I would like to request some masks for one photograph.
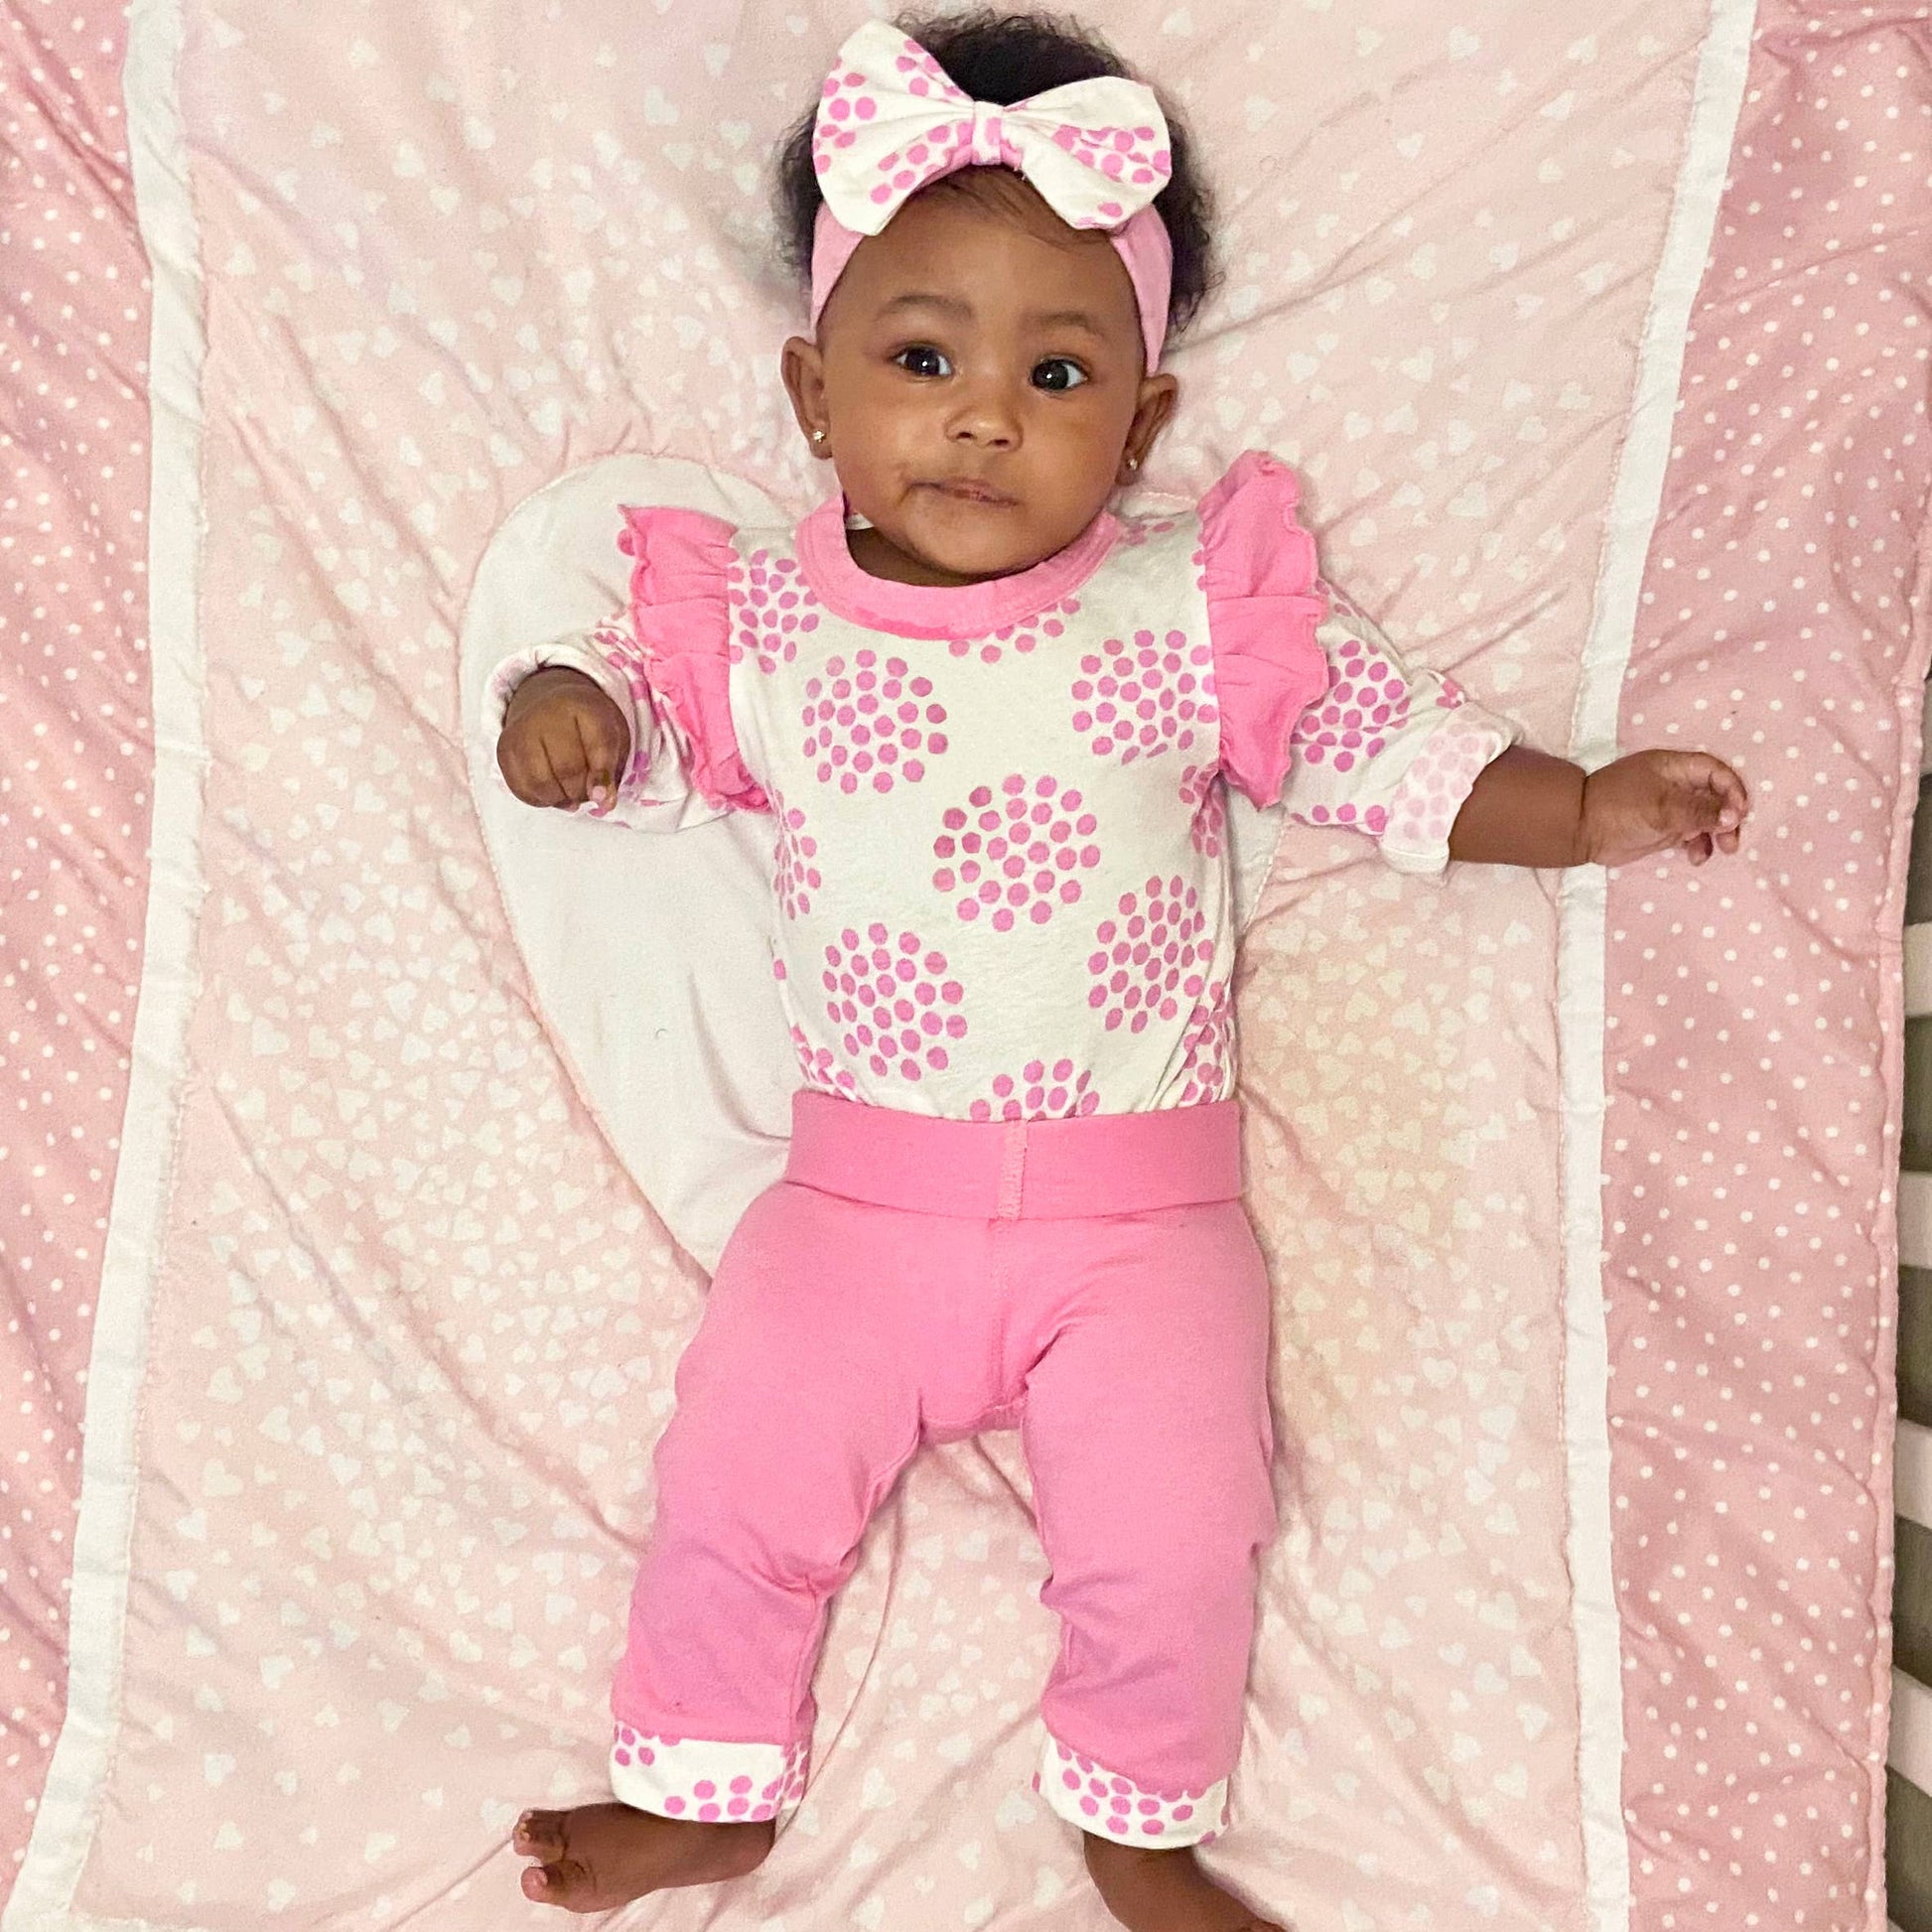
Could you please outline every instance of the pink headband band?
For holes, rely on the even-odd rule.
[[[834,286],[863,238],[880,233],[904,203],[926,186],[962,168],[1003,165],[1024,176],[1059,217],[1076,228],[1103,228],[1128,272],[1139,310],[1148,374],[1156,369],[1166,341],[1173,259],[1171,239],[1152,203],[1173,176],[1166,123],[1155,94],[1141,83],[1111,76],[1071,83],[1006,106],[972,100],[954,85],[923,47],[876,20],[859,27],[842,48],[824,86],[814,129],[813,158],[824,203],[815,219],[810,320],[815,327]]]
[[[1107,236],[1128,271],[1141,321],[1147,373],[1155,373],[1164,347],[1171,300],[1173,252],[1166,225],[1157,211],[1148,207],[1131,217],[1124,227]],[[836,283],[865,235],[844,228],[823,205],[816,217],[811,265],[811,324],[814,330]]]

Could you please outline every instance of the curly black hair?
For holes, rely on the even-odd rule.
[[[970,12],[901,18],[896,25],[923,47],[967,96],[1006,105],[1056,86],[1104,75],[1140,79],[1093,31],[1072,18],[1035,13],[1004,13],[984,8]],[[1156,89],[1169,125],[1173,177],[1154,203],[1169,231],[1173,256],[1169,333],[1176,334],[1191,321],[1214,284],[1210,194],[1199,172],[1192,139],[1172,103]],[[787,266],[808,284],[815,218],[822,200],[812,159],[816,101],[785,135],[776,157],[776,199],[779,230]]]

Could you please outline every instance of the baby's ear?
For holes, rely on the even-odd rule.
[[[1164,372],[1142,378],[1135,416],[1128,435],[1117,483],[1123,484],[1135,481],[1172,416],[1177,399],[1178,383],[1174,376]]]
[[[816,345],[803,337],[788,338],[781,350],[781,375],[798,425],[814,456],[831,456],[829,413],[826,408],[823,356]]]

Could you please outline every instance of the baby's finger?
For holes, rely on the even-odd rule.
[[[556,802],[554,781],[527,734],[512,732],[504,735],[498,746],[498,764],[514,796],[527,805],[546,807]]]
[[[583,760],[587,795],[594,807],[605,807],[614,799],[616,791],[615,751],[609,744],[602,714],[587,715],[581,710],[574,714],[577,740]]]
[[[1710,833],[1701,833],[1683,843],[1683,849],[1693,865],[1700,865],[1709,860],[1713,852],[1713,843]]]
[[[1733,828],[1742,822],[1749,810],[1748,794],[1741,778],[1731,767],[1719,761],[1712,777],[1712,782],[1724,801],[1719,823],[1726,829]]]
[[[1673,801],[1684,828],[1697,833],[1707,832],[1720,824],[1724,801],[1708,780],[1695,780],[1691,786],[1680,790]]]
[[[556,808],[569,809],[582,802],[585,795],[581,761],[573,733],[568,739],[556,734],[547,734],[543,741],[545,764],[557,793],[551,801]]]

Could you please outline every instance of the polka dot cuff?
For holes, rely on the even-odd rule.
[[[1227,1827],[1228,1817],[1226,1778],[1198,1791],[1152,1791],[1074,1751],[1048,1735],[1033,1786],[1058,1815],[1088,1833],[1151,1847],[1176,1848],[1213,1842]]]
[[[1426,741],[1388,803],[1386,829],[1381,834],[1381,857],[1396,871],[1438,875],[1449,863],[1449,838],[1458,812],[1483,769],[1513,742],[1514,732],[1495,718],[1470,706],[1474,716],[1465,721],[1454,716]]]
[[[618,1802],[652,1814],[700,1822],[762,1822],[794,1807],[804,1793],[808,1746],[721,1742],[668,1737],[639,1731],[621,1723],[615,1729],[610,1762],[611,1789]]]

